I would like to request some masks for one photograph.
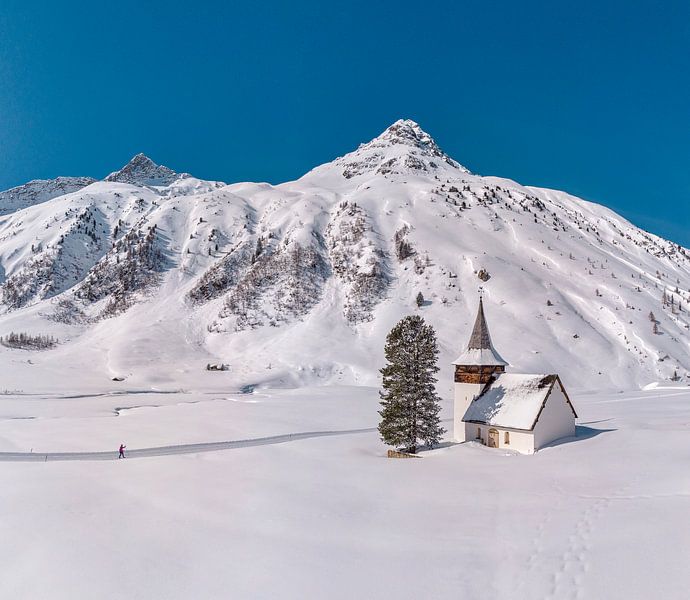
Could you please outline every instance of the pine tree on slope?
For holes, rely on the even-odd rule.
[[[434,328],[425,323],[424,319],[416,315],[403,318],[388,334],[385,347],[386,365],[381,371],[383,378],[383,389],[380,393],[382,408],[379,412],[381,419],[378,429],[383,442],[389,445],[403,448],[414,454],[420,441],[431,447],[438,442],[445,430],[441,427],[439,415],[440,409],[439,398],[435,390],[438,350]]]

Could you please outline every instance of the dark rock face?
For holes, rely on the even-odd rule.
[[[105,181],[152,186],[165,186],[169,185],[181,177],[188,177],[188,174],[179,174],[165,166],[157,164],[145,155],[141,153],[135,156],[121,169],[107,176]]]

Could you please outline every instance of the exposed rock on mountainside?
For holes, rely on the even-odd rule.
[[[326,235],[333,271],[340,281],[344,295],[344,315],[349,322],[354,323],[371,320],[373,307],[383,298],[389,281],[389,270],[386,262],[387,254],[374,230],[372,223],[363,210],[355,203],[344,201],[339,206],[326,228]]]
[[[229,292],[219,315],[220,319],[234,318],[234,330],[240,330],[268,325],[275,326],[306,314],[320,299],[324,283],[329,275],[329,269],[323,253],[323,249],[312,245],[304,248],[298,243],[273,248],[269,247],[260,254],[234,288]],[[227,330],[216,322],[215,331]]]
[[[142,291],[159,282],[159,277],[168,265],[165,254],[166,250],[157,233],[157,225],[149,226],[145,233],[140,229],[133,229],[116,241],[108,254],[93,267],[82,283],[77,286],[74,292],[76,298],[92,303],[107,297],[108,301],[100,316],[113,316],[127,309],[133,301],[133,294]]]
[[[60,294],[81,281],[88,271],[98,260],[103,253],[106,243],[103,214],[96,208],[90,207],[81,210],[70,209],[65,213],[59,237],[45,240],[38,239],[32,243],[30,249],[24,248],[24,252],[29,251],[29,257],[6,280],[0,288],[0,300],[8,307],[14,309],[19,308],[32,301],[50,298]]]
[[[188,294],[189,299],[194,303],[199,304],[212,300],[221,296],[236,285],[247,270],[256,259],[256,254],[251,243],[244,243],[233,249],[211,267],[201,276],[196,284]]]

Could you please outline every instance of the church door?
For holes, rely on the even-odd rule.
[[[498,444],[499,437],[498,432],[497,430],[493,428],[489,430],[488,435],[488,445],[489,447],[498,448],[499,442]]]

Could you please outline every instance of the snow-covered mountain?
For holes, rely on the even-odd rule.
[[[13,330],[56,335],[63,343],[39,356],[44,369],[57,369],[66,361],[90,361],[89,376],[123,375],[133,382],[155,373],[160,383],[193,380],[208,362],[229,362],[233,384],[323,382],[376,383],[386,333],[401,316],[418,311],[436,327],[441,347],[444,385],[450,384],[450,363],[465,345],[476,307],[478,287],[484,288],[486,311],[495,345],[516,370],[559,373],[567,386],[582,388],[632,388],[675,376],[689,382],[690,264],[687,249],[643,231],[608,209],[557,191],[524,186],[506,179],[474,175],[446,154],[416,123],[402,119],[356,150],[316,168],[295,181],[282,184],[205,182],[158,165],[141,154],[107,178],[38,202],[0,203],[0,260],[0,335]],[[426,300],[419,309],[414,300],[420,291]],[[17,357],[17,350],[0,349],[7,356]]]
[[[50,180],[34,180],[22,185],[0,192],[0,216],[37,204],[47,201],[59,196],[76,191],[94,182],[94,179],[87,177],[60,177]]]

